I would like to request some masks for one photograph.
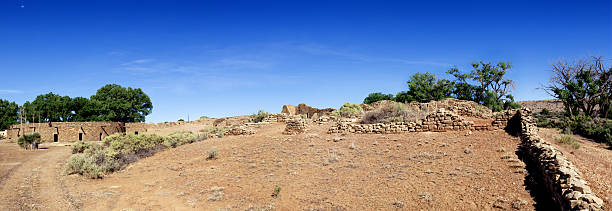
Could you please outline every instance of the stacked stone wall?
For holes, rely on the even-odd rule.
[[[287,124],[285,129],[283,132],[283,134],[290,135],[296,134],[303,133],[306,131],[307,127],[307,120],[299,118],[295,118],[287,120]]]
[[[428,131],[437,132],[471,130],[475,129],[473,128],[474,122],[466,120],[454,113],[441,108],[439,110],[428,115],[425,119],[412,122],[397,122],[368,124],[361,124],[345,121],[339,121],[328,130],[328,133],[347,133],[370,134],[406,133],[407,132],[426,132]]]
[[[34,123],[19,125],[15,125],[7,131],[7,138],[11,141],[15,141],[22,135],[37,132],[41,135],[41,140],[45,142],[62,141],[99,141],[112,134],[126,132],[128,127],[115,122],[52,122],[50,123]],[[139,131],[146,132],[146,124],[134,124],[129,126],[131,132]]]
[[[224,133],[224,135],[251,135],[255,134],[255,131],[251,129],[246,126],[236,126],[229,129],[229,130]]]
[[[585,180],[583,180],[579,171],[571,162],[566,159],[562,152],[543,140],[538,134],[538,130],[530,110],[525,107],[515,113],[515,115],[508,124],[509,129],[513,129],[518,131],[522,141],[521,146],[528,162],[535,164],[537,174],[539,174],[536,178],[541,179],[550,194],[559,207],[563,210],[604,210],[603,204],[603,200],[596,196],[592,191]]]

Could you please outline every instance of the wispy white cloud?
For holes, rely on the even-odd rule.
[[[154,61],[153,59],[136,59],[138,60],[134,60],[121,64],[121,66],[128,66],[141,64],[150,63]]]
[[[414,59],[414,60],[409,59],[369,56],[357,53],[353,53],[347,50],[329,48],[329,47],[323,45],[313,44],[306,44],[304,45],[296,45],[295,49],[311,54],[316,55],[327,55],[341,57],[362,62],[380,62],[399,63],[411,65],[421,65],[444,66],[451,66],[448,63],[425,60]]]
[[[21,90],[5,89],[0,89],[0,94],[19,94],[24,92]]]

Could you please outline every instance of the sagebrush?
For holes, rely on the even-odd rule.
[[[119,170],[128,164],[136,161],[141,158],[150,156],[157,152],[166,148],[170,148],[193,142],[204,140],[205,136],[184,131],[172,133],[166,136],[161,136],[153,134],[143,134],[139,135],[129,134],[114,134],[105,138],[102,143],[79,142],[73,146],[73,153],[64,169],[64,173],[69,174],[78,174],[86,176],[90,178],[100,178],[104,175]]]

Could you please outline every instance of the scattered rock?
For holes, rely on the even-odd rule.
[[[344,140],[344,138],[342,137],[336,137],[332,140],[335,142],[338,142]]]
[[[470,154],[471,152],[472,151],[468,148],[467,147],[464,151],[465,154]]]

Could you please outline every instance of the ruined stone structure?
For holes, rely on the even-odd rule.
[[[307,116],[305,117],[311,118],[316,115],[317,116],[325,115],[329,115],[336,109],[330,108],[322,109],[314,108],[303,103],[296,106],[298,107],[291,105],[284,105],[282,110],[282,114],[283,113],[290,115],[301,115],[303,114]]]
[[[307,127],[307,120],[299,118],[293,118],[295,119],[291,119],[287,120],[287,124],[285,129],[283,132],[283,134],[290,135],[296,134],[303,133],[306,131]]]
[[[586,181],[581,178],[581,174],[577,168],[569,161],[564,157],[562,152],[543,140],[538,134],[538,130],[530,110],[526,108],[517,111],[508,124],[508,129],[512,129],[518,131],[522,142],[521,147],[525,155],[528,163],[535,164],[537,176],[548,190],[554,200],[562,210],[604,210],[603,201],[592,192]]]
[[[255,131],[251,129],[246,126],[234,126],[224,133],[224,135],[251,135],[255,134]]]
[[[473,130],[474,121],[468,121],[454,113],[441,108],[437,111],[429,114],[426,119],[408,122],[397,122],[368,124],[360,124],[347,121],[339,121],[328,130],[328,133],[347,133],[370,134],[404,133],[407,132],[424,132],[428,131],[437,132],[452,131]]]
[[[101,141],[106,137],[115,133],[129,133],[138,134],[147,131],[147,124],[143,123],[127,123],[123,124],[114,122],[52,122],[50,123],[34,123],[19,125],[13,125],[7,132],[7,138],[12,141],[16,141],[21,135],[37,132],[41,135],[41,140],[46,142],[71,141]]]

